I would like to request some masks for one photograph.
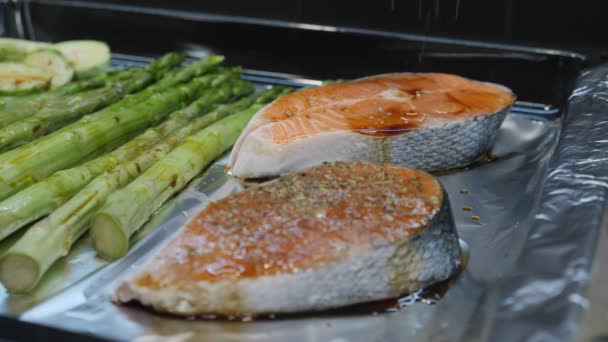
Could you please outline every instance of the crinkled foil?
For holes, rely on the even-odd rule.
[[[0,293],[0,312],[23,320],[115,340],[154,341],[165,338],[177,341],[384,341],[557,340],[572,338],[577,329],[595,243],[605,205],[608,171],[607,121],[604,117],[608,104],[608,68],[599,68],[583,74],[572,97],[562,126],[561,114],[552,109],[522,104],[514,106],[501,127],[493,152],[498,159],[438,175],[448,193],[460,238],[468,245],[469,261],[466,268],[436,304],[403,299],[401,309],[390,312],[307,314],[295,317],[244,322],[178,318],[157,314],[138,306],[122,306],[111,303],[110,296],[113,284],[122,275],[137,268],[141,261],[206,203],[242,189],[242,185],[224,173],[225,158],[214,164],[182,194],[169,204],[148,224],[134,248],[120,261],[108,264],[96,258],[87,238],[80,241],[75,252],[59,263],[38,292],[27,296],[13,297]]]
[[[540,201],[530,233],[515,269],[502,281],[498,290],[499,301],[495,326],[490,336],[491,340],[559,341],[576,338],[579,334],[579,324],[581,315],[593,298],[586,298],[586,290],[590,277],[590,272],[606,205],[608,180],[608,65],[585,71],[580,77],[570,97],[559,142],[550,163]]]

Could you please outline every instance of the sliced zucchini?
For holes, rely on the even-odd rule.
[[[25,56],[30,53],[36,50],[49,47],[52,44],[47,43],[24,40],[11,38],[0,38],[0,61],[22,61]]]
[[[54,88],[67,83],[72,79],[74,72],[67,60],[60,52],[50,49],[44,49],[28,54],[24,61],[24,63],[30,66],[37,67],[45,70],[52,74],[51,87]]]
[[[7,62],[3,63],[0,63],[0,95],[20,95],[27,94],[46,89],[49,85],[52,77],[52,74],[42,69],[19,63],[14,63]]]
[[[13,49],[14,48],[8,47],[0,46],[0,61],[3,62],[19,62],[23,60],[27,54],[21,51]]]
[[[91,71],[93,69],[109,65],[111,57],[108,45],[101,41],[87,40],[76,40],[72,41],[67,41],[58,43],[54,45],[54,48],[60,51],[66,58],[71,67],[79,74]]]

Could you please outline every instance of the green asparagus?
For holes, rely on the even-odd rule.
[[[72,95],[84,91],[98,88],[118,82],[123,82],[133,78],[142,73],[141,70],[128,69],[119,73],[111,75],[104,73],[90,79],[72,83],[69,83],[54,90],[40,94],[35,94],[27,96],[13,97],[0,100],[0,128],[22,119],[30,117],[46,107],[65,107],[67,103],[73,103],[74,98],[63,98],[67,95]],[[170,54],[160,59],[158,63],[153,63],[145,70],[156,78],[160,78],[160,73],[165,72],[180,64],[183,60],[179,55]]]
[[[76,93],[82,91],[101,87],[105,85],[109,78],[108,73],[103,72],[89,79],[76,82],[72,82],[52,90],[45,92],[22,96],[10,96],[0,97],[0,107],[3,111],[18,106],[31,102],[37,102],[39,104],[44,100],[57,96],[62,96]],[[5,112],[0,112],[2,114]]]
[[[159,159],[170,151],[188,136],[206,126],[221,116],[217,111],[211,115],[206,115],[195,119],[190,123],[173,133],[158,144],[140,154],[136,158],[119,165],[97,177],[73,197],[49,216],[32,226],[17,243],[10,248],[0,260],[0,280],[10,292],[16,293],[29,291],[33,289],[52,264],[61,257],[66,255],[75,241],[88,230],[91,224],[91,219],[96,210],[103,204],[108,194],[130,182],[134,178],[146,170]],[[209,104],[202,99],[188,108],[194,111],[198,108],[208,108]],[[240,108],[245,103],[239,100]],[[236,104],[231,107],[238,108]]]
[[[122,100],[98,112],[89,115],[53,133],[0,155],[0,201],[29,185],[49,176],[54,172],[91,158],[120,144],[143,128],[150,126],[157,118],[156,113],[149,113],[157,106],[166,110],[181,106],[184,99],[188,99],[195,89],[199,88],[199,82],[191,82],[186,95],[177,90],[179,85],[195,76],[214,70],[223,57],[213,56],[204,60],[198,61],[187,67],[163,77],[160,81],[140,92],[127,96]],[[149,68],[161,67],[176,60],[181,61],[181,55],[167,54],[150,64]],[[164,97],[170,98],[166,106],[162,103]],[[153,93],[148,92],[150,88],[154,89]],[[158,87],[162,83],[165,87]],[[128,119],[124,123],[122,118]],[[151,122],[148,118],[155,118]],[[109,134],[103,134],[109,130]],[[138,123],[133,127],[134,122]]]
[[[172,112],[199,95],[205,84],[199,78],[184,85],[170,87],[170,89],[157,93],[136,104],[125,107],[115,104],[99,112],[90,115],[51,134],[0,155],[0,201],[22,189],[36,182],[49,176],[56,171],[63,169],[101,152],[112,146],[118,145],[135,133],[155,124]]]
[[[158,82],[135,94],[126,96],[124,100],[122,101],[123,105],[129,105],[137,103],[150,96],[179,84],[186,82],[193,78],[215,70],[219,64],[223,62],[224,58],[223,56],[213,55],[204,59],[198,60],[176,72],[168,75],[159,80]]]
[[[221,113],[217,112],[199,117],[177,130],[158,144],[140,154],[134,159],[119,165],[101,175],[88,184],[85,188],[56,210],[51,215],[32,226],[3,256],[0,260],[0,280],[10,292],[16,293],[29,291],[35,287],[42,277],[54,262],[68,253],[73,243],[90,228],[92,215],[103,203],[108,194],[129,182],[143,172],[176,146],[185,138],[221,117]],[[206,110],[213,105],[208,101],[221,95],[205,96],[191,105],[181,113],[183,118],[200,115],[200,110]],[[232,90],[225,86],[219,92],[225,93],[224,97],[231,97]],[[241,81],[237,86],[244,89],[252,86]],[[246,103],[238,101],[233,108],[243,107]],[[15,264],[20,267],[14,269]],[[193,115],[185,113],[190,111]]]
[[[0,129],[0,152],[22,145],[75,120],[87,114],[91,113],[118,101],[126,94],[138,91],[155,81],[155,73],[143,68],[133,78],[124,80],[103,88],[63,97],[53,102],[44,102],[44,108],[37,113],[25,119],[17,121],[5,127]]]
[[[32,185],[11,196],[0,203],[0,240],[30,223],[49,213],[65,202],[89,182],[103,172],[128,159],[132,156],[143,151],[205,111],[213,104],[223,102],[234,97],[238,97],[246,94],[252,90],[251,84],[238,81],[238,74],[224,73],[218,76],[210,75],[201,77],[201,81],[207,81],[209,87],[213,87],[199,99],[186,108],[171,114],[168,119],[158,126],[151,128],[127,143],[112,152],[91,161],[72,168],[59,171],[48,178]]]
[[[114,79],[119,80],[124,78],[118,76],[132,76],[133,71],[128,71],[115,76],[110,76],[106,73],[100,74],[93,78],[81,81],[70,83],[53,90],[47,92],[17,97],[8,97],[0,98],[0,127],[3,127],[13,122],[33,115],[45,106],[45,102],[49,101],[53,101],[64,96],[73,94],[88,90],[99,88],[109,84]]]
[[[0,106],[3,108],[0,111],[0,128],[14,122],[31,116],[44,107],[49,106],[56,106],[62,102],[65,103],[64,96],[100,87],[106,85],[131,79],[140,72],[141,75],[141,69],[130,68],[119,72],[112,72],[104,73],[92,78],[80,82],[70,83],[51,91],[45,93],[19,97],[13,96],[0,100]],[[155,78],[161,78],[163,73],[168,71],[182,63],[184,59],[182,55],[173,53],[169,53],[156,60],[149,65],[146,70],[154,74]],[[123,100],[118,105],[122,106],[127,102]],[[145,93],[140,100],[151,94]],[[135,103],[133,100],[128,100],[130,104]]]
[[[88,78],[69,83],[42,94],[38,94],[33,98],[45,100],[45,99],[54,98],[77,93],[87,90],[99,88],[112,83],[129,79],[139,72],[138,68],[129,67],[127,68],[117,70],[100,72]],[[157,68],[163,70],[168,70],[181,64],[181,59],[178,57],[176,58],[172,56],[168,62],[162,65],[158,65]]]
[[[111,86],[103,89],[89,91],[79,94],[70,96],[65,99],[68,106],[62,105],[45,107],[37,113],[27,118],[12,123],[0,129],[0,152],[3,152],[31,141],[70,122],[75,120],[84,115],[91,113],[119,100],[124,95],[123,88]]]
[[[153,212],[159,208],[167,199],[182,188],[211,162],[227,150],[235,141],[251,117],[272,97],[267,96],[249,108],[227,117],[202,130],[186,139],[185,142],[164,157],[126,187],[111,194],[99,211],[95,214],[92,229],[92,236],[95,249],[102,257],[112,260],[122,257],[127,252],[131,235],[145,223]]]

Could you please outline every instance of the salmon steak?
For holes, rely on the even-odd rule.
[[[459,270],[461,253],[447,196],[441,184],[427,173],[395,165],[364,162],[332,162],[299,172],[288,173],[275,180],[255,186],[212,203],[196,215],[133,272],[121,278],[114,290],[114,301],[119,302],[137,301],[159,311],[182,315],[212,314],[245,316],[266,313],[290,313],[334,308],[352,304],[397,297],[446,279]]]
[[[466,166],[476,161],[491,148],[498,130],[515,98],[511,90],[498,85],[470,80],[455,75],[435,73],[398,73],[370,77],[353,81],[305,89],[278,99],[263,108],[254,116],[237,141],[232,151],[228,165],[233,175],[244,178],[272,176],[313,166],[325,161],[368,161],[392,163],[429,171],[436,171]]]

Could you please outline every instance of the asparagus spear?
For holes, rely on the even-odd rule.
[[[26,102],[46,99],[50,97],[67,95],[90,89],[98,88],[105,85],[109,82],[115,80],[120,80],[130,76],[137,68],[132,67],[121,69],[110,71],[101,71],[85,79],[80,79],[76,81],[70,82],[59,87],[40,93],[36,93],[28,95],[18,96],[6,96],[0,97],[0,107],[4,109],[8,106],[15,106]]]
[[[129,105],[137,103],[150,96],[179,84],[186,82],[193,78],[215,70],[220,63],[224,60],[224,56],[213,55],[206,58],[194,62],[175,73],[170,74],[164,77],[154,84],[148,87],[142,91],[132,95],[126,96],[124,100],[122,101],[123,105]]]
[[[117,74],[109,75],[106,73],[100,74],[90,79],[73,83],[69,83],[58,88],[41,94],[35,94],[27,96],[14,97],[0,100],[0,128],[19,120],[27,118],[35,114],[41,109],[58,101],[64,96],[79,93],[87,90],[100,88],[104,86],[109,85],[113,82],[124,80],[133,76],[135,70],[130,69]]]
[[[34,100],[46,100],[58,98],[62,96],[73,94],[88,90],[99,88],[110,84],[114,82],[126,80],[132,78],[139,70],[138,68],[130,67],[123,69],[98,73],[88,78],[69,83],[41,94],[32,95]],[[163,70],[167,70],[180,64],[182,59],[178,56],[171,56],[169,60],[161,66],[159,65],[155,67]]]
[[[73,95],[65,99],[67,106],[59,104],[46,107],[37,113],[27,118],[12,123],[0,129],[0,152],[5,151],[24,144],[79,118],[84,115],[91,113],[119,100],[124,94],[122,87],[111,87],[85,92],[77,95]],[[147,77],[146,79],[151,82],[151,78]]]
[[[125,81],[136,76],[139,71],[140,75],[142,71],[136,70],[128,69],[124,71],[114,75],[103,74],[83,81],[70,83],[51,91],[40,94],[34,94],[30,96],[15,97],[1,101],[0,120],[0,127],[4,127],[19,120],[30,117],[46,107],[51,106],[58,106],[63,107],[69,100],[63,99],[64,96],[73,94],[88,90],[97,88],[117,82]],[[159,78],[159,72],[163,72],[180,64],[184,60],[181,56],[173,54],[169,54],[160,59],[157,63],[152,64],[146,70],[152,73],[157,78]]]
[[[124,80],[103,88],[64,97],[54,102],[44,102],[45,107],[37,113],[28,118],[20,120],[0,129],[0,152],[22,145],[77,119],[82,116],[91,113],[118,101],[126,94],[138,91],[155,81],[155,74],[144,68],[131,79]]]
[[[191,136],[182,144],[155,164],[142,175],[122,189],[111,194],[99,211],[95,214],[92,229],[93,246],[102,257],[112,260],[122,257],[127,252],[131,235],[145,223],[152,213],[156,210],[171,196],[182,188],[211,162],[227,150],[236,140],[244,127],[252,116],[269,100],[268,95],[249,108],[227,117],[219,121]]]
[[[42,101],[57,95],[61,96],[75,93],[84,90],[92,89],[100,87],[106,84],[107,78],[107,74],[99,74],[92,78],[87,80],[69,83],[55,89],[41,93],[37,93],[29,95],[19,96],[8,96],[0,97],[0,107],[4,110],[30,102],[38,102],[38,104]]]
[[[176,86],[194,77],[205,73],[213,69],[222,61],[223,57],[219,56],[212,56],[206,59],[198,61],[174,73],[168,74],[155,84],[138,93],[127,96],[122,100],[96,113],[84,117],[78,121],[65,127],[58,131],[25,145],[0,155],[0,172],[6,177],[0,177],[0,201],[26,186],[47,177],[54,172],[96,155],[108,148],[118,145],[138,130],[133,129],[127,124],[120,122],[121,118],[144,118],[149,117],[151,108],[142,103],[157,103],[162,101],[163,94],[171,93],[170,98],[176,97]],[[96,126],[95,121],[102,119],[104,129],[111,129],[116,125],[120,130],[107,140],[102,133],[94,135],[92,139],[88,139],[86,135],[82,135],[82,129],[88,132]],[[176,60],[181,61],[182,56],[174,54],[168,54],[151,63],[150,68],[160,68]],[[87,143],[84,150],[79,147],[77,139],[81,139]],[[26,163],[20,166],[24,174],[18,175],[20,159],[25,159]],[[49,153],[55,153],[54,159],[45,159]],[[35,155],[41,163],[32,161],[29,157]],[[128,133],[121,134],[120,127],[125,127]],[[66,148],[73,153],[61,153],[62,149]],[[136,105],[140,106],[136,110],[130,109]],[[142,116],[137,111],[147,113]],[[145,123],[144,126],[149,126],[152,122]],[[165,86],[160,88],[159,83]],[[144,128],[138,125],[138,129]],[[177,103],[169,102],[174,105]]]
[[[167,120],[158,126],[149,129],[132,140],[112,152],[86,163],[72,168],[59,171],[50,177],[26,188],[6,199],[0,203],[0,241],[8,235],[47,214],[65,202],[94,178],[103,172],[126,160],[135,154],[145,150],[176,129],[185,125],[192,119],[204,112],[212,105],[246,94],[252,90],[252,84],[234,80],[234,75],[225,73],[217,77],[211,75],[200,78],[208,81],[210,87],[214,88],[185,109],[172,113]]]
[[[101,152],[110,147],[115,146],[139,131],[153,125],[157,122],[199,95],[205,84],[199,78],[184,85],[171,87],[167,90],[153,95],[142,101],[126,108],[115,104],[95,114],[89,115],[74,123],[54,133],[0,155],[0,201],[29,185],[47,177],[56,171],[63,169]]]
[[[89,115],[82,118],[76,123],[64,129],[71,129],[78,125],[85,125],[101,116],[114,116],[129,107],[144,101],[145,100],[156,94],[168,91],[179,85],[189,81],[195,77],[216,71],[218,71],[218,65],[223,61],[224,57],[215,55],[194,62],[188,66],[172,72],[166,73],[167,69],[162,67],[176,61],[182,62],[184,56],[173,53],[169,53],[151,63],[148,68],[153,70],[162,77],[159,81],[139,92],[125,96],[122,100],[101,110],[93,115]],[[3,155],[0,155],[0,163],[2,160]]]
[[[125,96],[122,100],[106,108],[102,111],[104,116],[111,116],[121,112],[125,108],[139,103],[157,93],[169,90],[178,85],[188,81],[195,77],[218,70],[217,66],[223,61],[224,56],[213,55],[206,58],[194,62],[188,66],[183,68],[178,71],[166,75],[161,80],[154,84],[137,93]],[[88,115],[79,120],[76,124],[85,125],[97,119],[100,114],[98,113],[95,115]],[[169,54],[162,57],[164,58],[173,54]],[[2,160],[2,155],[0,155],[0,163]]]
[[[29,291],[35,287],[42,277],[54,262],[68,253],[73,243],[90,228],[92,215],[103,203],[107,195],[119,187],[123,186],[139,175],[191,134],[205,127],[225,114],[226,110],[202,116],[195,119],[185,126],[177,130],[158,144],[140,154],[134,159],[119,165],[101,175],[88,184],[85,188],[46,218],[40,221],[30,228],[3,256],[0,260],[0,280],[10,292],[17,293]],[[188,111],[200,114],[200,110],[206,110],[212,106],[204,97],[187,108],[184,112]],[[246,107],[249,102],[240,101],[227,107],[233,108]],[[238,87],[251,89],[250,85],[241,81]],[[225,87],[228,93],[233,92]]]
[[[168,55],[157,62],[135,72],[133,77],[118,81],[104,88],[64,97],[44,102],[43,109],[27,118],[8,125],[0,130],[0,152],[22,145],[40,136],[65,125],[85,115],[100,109],[118,101],[126,94],[141,90],[160,77],[159,73],[165,72],[176,64],[181,62],[181,58]]]

